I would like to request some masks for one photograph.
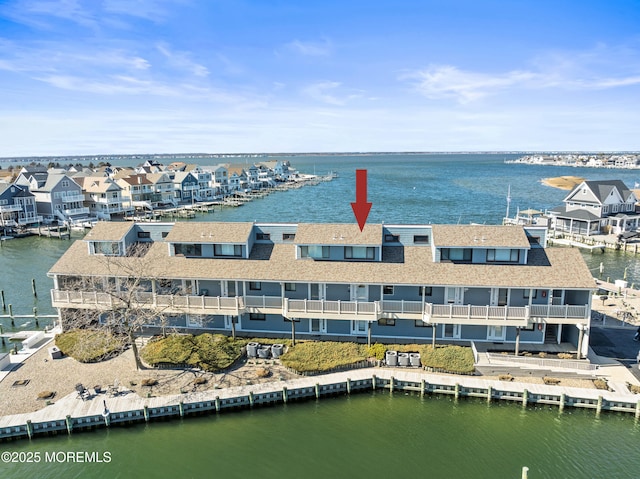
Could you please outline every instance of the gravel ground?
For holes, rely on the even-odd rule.
[[[189,391],[222,388],[247,384],[294,378],[296,375],[288,371],[275,360],[251,360],[222,373],[208,373],[195,369],[179,370],[150,368],[137,371],[131,349],[116,357],[100,363],[84,364],[68,357],[51,361],[46,346],[29,358],[9,374],[0,383],[0,415],[24,413],[38,410],[46,406],[46,401],[37,399],[40,393],[46,391],[56,392],[52,402],[57,398],[63,397],[75,391],[75,385],[81,383],[93,393],[94,386],[100,385],[104,388],[118,380],[121,389],[131,390],[144,397],[149,393],[155,396],[174,394],[178,394],[185,389]],[[158,385],[151,387],[140,386],[142,379],[154,379],[158,381]],[[204,384],[195,386],[194,379],[198,377],[203,377],[208,381]],[[14,381],[29,380],[25,386],[13,386]],[[262,369],[266,369],[268,377],[260,377]]]

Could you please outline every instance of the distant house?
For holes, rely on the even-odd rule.
[[[15,227],[28,225],[37,223],[42,220],[42,217],[37,215],[36,204],[34,195],[30,193],[27,187],[15,184],[0,184],[0,227]]]
[[[608,234],[619,234],[637,230],[640,224],[640,214],[636,213],[636,206],[637,199],[633,192],[620,180],[602,180],[598,181],[584,181],[574,188],[564,200],[564,205],[550,211],[552,218],[551,226],[553,230],[583,235]]]
[[[116,216],[121,216],[133,212],[133,208],[128,201],[122,195],[122,187],[116,183],[114,179],[98,176],[88,176],[84,177],[74,177],[74,180],[81,185],[85,198],[85,204],[89,209],[90,214],[100,219],[109,220]]]
[[[116,175],[116,182],[122,189],[122,197],[129,202],[129,204],[135,208],[146,208],[150,210],[153,210],[154,192],[152,182],[148,179],[146,174],[132,174],[128,176],[118,177],[120,174]]]
[[[173,194],[174,187],[173,183],[168,173],[162,172],[157,173],[151,173],[146,175],[146,177],[151,183],[152,194],[149,199],[153,207],[162,207],[168,205],[175,206],[174,193]]]
[[[34,194],[38,213],[45,219],[63,221],[70,224],[86,220],[89,216],[89,208],[84,206],[84,197],[81,186],[65,173],[50,172],[47,177],[46,181],[42,184],[33,177],[31,181],[39,185],[35,188],[31,188],[31,192]]]
[[[171,174],[172,180],[174,187],[174,198],[180,203],[190,203],[194,201],[198,192],[198,178],[189,172],[179,171]]]

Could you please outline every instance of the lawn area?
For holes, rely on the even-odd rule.
[[[280,359],[283,365],[292,369],[300,373],[305,373],[314,372],[321,373],[348,366],[366,360],[368,356],[366,346],[353,343],[326,341],[309,341],[299,343],[289,349]]]

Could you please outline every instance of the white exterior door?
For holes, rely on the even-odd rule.
[[[490,306],[506,306],[508,303],[508,289],[504,288],[492,288],[491,291]]]
[[[368,301],[369,296],[368,293],[368,285],[356,284],[351,284],[350,291],[351,301]]]
[[[487,340],[496,341],[504,341],[506,334],[506,326],[488,326],[487,336]]]
[[[313,318],[309,320],[310,328],[310,333],[323,334],[327,332],[327,320],[323,319],[313,319]]]
[[[237,317],[229,315],[225,315],[224,318],[225,325],[225,329],[230,330],[232,330],[232,322],[235,322],[235,330],[241,330],[241,323],[239,315],[238,317]]]
[[[446,298],[447,303],[452,304],[457,304],[455,305],[463,304],[463,288],[459,287],[446,287]]]
[[[351,334],[356,335],[362,335],[367,333],[367,321],[353,320],[351,322]]]
[[[324,300],[326,297],[326,284],[322,283],[311,283],[309,286],[309,298],[312,300]]]
[[[459,324],[444,324],[443,327],[443,338],[448,339],[458,339],[460,338],[460,334],[461,328]]]

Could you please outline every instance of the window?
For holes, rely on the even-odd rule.
[[[183,244],[179,243],[174,245],[175,255],[194,256],[202,256],[201,249],[201,244]]]
[[[296,291],[296,283],[285,283],[285,291]]]
[[[421,298],[423,294],[423,289],[425,289],[424,294],[426,296],[432,296],[432,287],[424,287],[420,286],[419,288],[418,286],[418,294]]]
[[[120,250],[119,243],[115,242],[94,242],[94,253],[99,254],[111,256],[120,254]]]
[[[487,262],[519,262],[519,249],[488,249],[487,252]]]
[[[413,240],[415,244],[429,244],[429,235],[414,235]]]
[[[442,248],[441,253],[441,259],[447,261],[470,262],[472,257],[472,250],[469,248]]]
[[[254,291],[259,290],[261,290],[261,282],[249,282],[249,289]]]
[[[394,293],[394,286],[392,285],[384,285],[383,288],[383,295],[393,295]]]
[[[360,259],[373,260],[375,253],[375,248],[371,247],[346,246],[344,255],[346,259]]]
[[[169,232],[162,232],[161,234],[162,238],[166,238],[167,237]]]
[[[523,292],[523,298],[525,299],[529,299],[531,295],[531,299],[536,299],[537,297],[537,291],[535,288],[534,290],[524,289]]]
[[[309,257],[315,259],[328,259],[330,256],[330,246],[309,245],[311,246],[300,246],[300,254],[301,258],[305,258]]]
[[[400,238],[399,239],[399,235],[389,234],[385,234],[384,239],[385,242],[399,242]]]
[[[262,313],[249,313],[249,320],[256,321],[265,321],[266,319],[266,315]]]
[[[256,233],[256,240],[259,241],[263,240],[267,241],[270,240],[270,234],[268,233]]]
[[[138,231],[137,233],[137,237],[142,239],[143,238],[150,238],[150,232]]]
[[[395,319],[383,319],[385,318],[378,320],[378,325],[383,326],[395,326]]]
[[[64,180],[61,182],[61,186],[64,187],[69,187],[69,182],[68,180]]]
[[[282,237],[283,241],[293,241],[295,238],[295,233],[283,233]]]
[[[224,244],[214,244],[214,256],[242,257],[242,245]]]

